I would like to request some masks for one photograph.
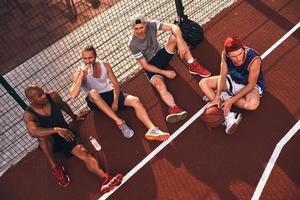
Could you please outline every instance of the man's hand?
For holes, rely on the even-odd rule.
[[[67,129],[58,127],[55,127],[54,129],[60,137],[64,138],[66,141],[70,142],[74,140],[75,136],[72,132]]]
[[[115,99],[113,102],[111,107],[113,111],[117,111],[118,109],[118,100]]]
[[[212,102],[210,102],[209,107],[211,107],[215,105],[219,106],[217,107],[220,108],[221,108],[221,104],[222,102],[220,98],[220,96],[216,95]]]
[[[85,109],[79,112],[79,113],[74,120],[80,121],[85,119],[86,115],[91,111],[87,109]]]
[[[232,107],[233,103],[232,103],[231,99],[228,100],[222,103],[221,107],[223,107],[224,115],[226,117],[230,111]]]
[[[184,40],[179,40],[177,43],[178,54],[181,59],[183,59],[185,55],[189,49],[187,45]]]
[[[175,71],[171,70],[164,70],[164,71],[163,75],[170,79],[174,79],[176,76],[176,75]]]
[[[88,71],[90,67],[89,65],[84,65],[84,66],[80,68],[80,76],[82,79],[84,83],[86,81],[86,77],[88,73]]]

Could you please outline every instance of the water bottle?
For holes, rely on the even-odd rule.
[[[97,140],[92,136],[90,136],[89,139],[91,144],[92,144],[96,151],[100,151],[101,149],[101,147]]]

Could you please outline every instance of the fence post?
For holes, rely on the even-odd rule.
[[[16,92],[9,84],[1,74],[1,76],[0,81],[2,86],[6,89],[6,90],[16,101],[22,108],[24,110],[25,110],[27,106],[25,102],[22,99]]]
[[[184,15],[184,9],[183,5],[182,0],[175,0],[177,14],[179,17],[183,17]]]

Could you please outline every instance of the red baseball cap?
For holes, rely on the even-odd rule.
[[[226,53],[238,50],[238,49],[243,48],[243,45],[241,40],[237,37],[233,36],[234,37],[229,37],[225,39],[224,44],[224,49]]]

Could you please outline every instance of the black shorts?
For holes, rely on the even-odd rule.
[[[110,106],[112,105],[114,98],[114,94],[113,90],[110,91],[102,93],[99,93],[99,94],[106,103]],[[118,103],[118,110],[123,110],[127,107],[124,104],[126,96],[127,96],[125,92],[120,91]],[[96,110],[99,111],[99,108],[90,100],[88,96],[87,95],[86,99],[88,107],[92,110]]]
[[[168,65],[168,64],[172,58],[174,54],[167,52],[165,48],[161,48],[156,54],[149,62],[149,64],[153,65],[159,68],[160,69],[165,69]],[[150,81],[153,76],[157,75],[161,76],[163,75],[159,74],[148,71],[145,70],[146,75],[149,81]]]
[[[71,152],[76,145],[81,144],[82,144],[80,137],[76,133],[76,132],[70,129],[69,129],[75,136],[74,140],[70,142],[67,141],[63,138],[57,134],[53,134],[52,136],[53,140],[53,151],[54,153],[58,152],[62,152],[68,158],[72,156]]]

